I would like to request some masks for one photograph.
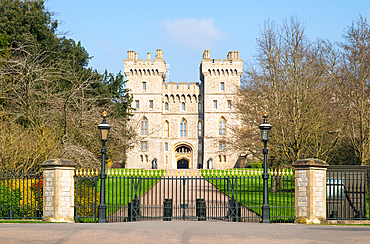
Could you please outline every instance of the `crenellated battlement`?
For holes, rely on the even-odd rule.
[[[177,94],[184,93],[195,94],[199,94],[200,90],[200,84],[196,82],[189,82],[191,83],[185,82],[169,82],[166,84],[165,82],[162,87],[162,92],[165,93]]]
[[[147,57],[144,61],[143,59],[138,59],[138,54],[134,51],[127,51],[127,59],[124,60],[124,72],[127,77],[144,76],[162,76],[164,80],[166,68],[166,64],[163,59],[163,53],[161,49],[157,49],[157,53],[154,60],[152,60],[150,52],[147,53]]]
[[[201,63],[201,67],[200,80],[202,81],[204,80],[204,76],[236,76],[241,77],[243,69],[242,68],[242,61],[239,56],[239,51],[229,51],[227,55],[227,59],[222,60],[220,59],[211,59],[210,54],[210,50],[206,49],[203,54],[203,59]]]

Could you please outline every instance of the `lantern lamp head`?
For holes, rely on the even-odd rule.
[[[259,127],[261,131],[262,141],[268,141],[269,139],[269,137],[270,131],[272,127],[267,121],[268,115],[267,117],[267,112],[265,111],[263,116],[264,120],[262,124]]]
[[[98,125],[98,127],[100,131],[101,141],[107,141],[108,139],[108,134],[111,127],[106,121],[107,115],[106,111],[104,111],[102,116],[103,120],[101,124]]]

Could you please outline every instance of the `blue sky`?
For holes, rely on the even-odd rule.
[[[337,0],[327,1],[323,0],[295,1],[250,0],[238,1],[231,0],[227,1],[208,0],[198,1],[189,0],[185,1],[158,1],[82,0],[49,0],[44,3],[50,11],[57,13],[55,18],[63,22],[59,28],[59,32],[69,32],[67,37],[80,41],[93,58],[90,62],[90,66],[100,71],[108,70],[114,74],[123,69],[123,61],[127,56],[127,50],[136,51],[140,59],[146,59],[146,52],[151,52],[153,59],[157,49],[162,49],[165,62],[171,66],[170,73],[170,81],[199,81],[199,67],[204,49],[210,49],[211,58],[225,59],[229,50],[239,50],[241,58],[245,61],[251,60],[256,51],[256,39],[259,35],[260,28],[267,19],[274,20],[280,23],[285,18],[295,15],[306,24],[306,34],[310,39],[321,38],[337,42],[342,41],[342,33],[360,14],[370,19],[370,0]]]

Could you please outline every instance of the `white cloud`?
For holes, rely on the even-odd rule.
[[[97,41],[97,45],[102,49],[105,51],[110,52],[112,53],[117,52],[117,47],[114,45],[106,43],[108,42],[102,41]]]
[[[165,30],[168,36],[167,37],[170,41],[182,47],[193,49],[213,48],[215,40],[226,39],[227,37],[226,33],[222,30],[216,27],[213,19],[196,19],[190,18],[188,19],[178,19],[171,22],[167,21],[161,23]]]

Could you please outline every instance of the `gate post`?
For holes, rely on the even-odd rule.
[[[73,179],[76,163],[70,160],[64,159],[51,159],[53,160],[48,160],[41,164],[41,167],[43,167],[43,176],[44,180],[43,189],[43,220],[53,222],[65,222],[74,223],[74,179]]]
[[[329,165],[323,161],[318,159],[301,159],[292,164],[295,169],[295,214],[296,216],[295,223],[299,223],[308,224],[312,223],[317,224],[327,222],[326,217],[326,170]]]

